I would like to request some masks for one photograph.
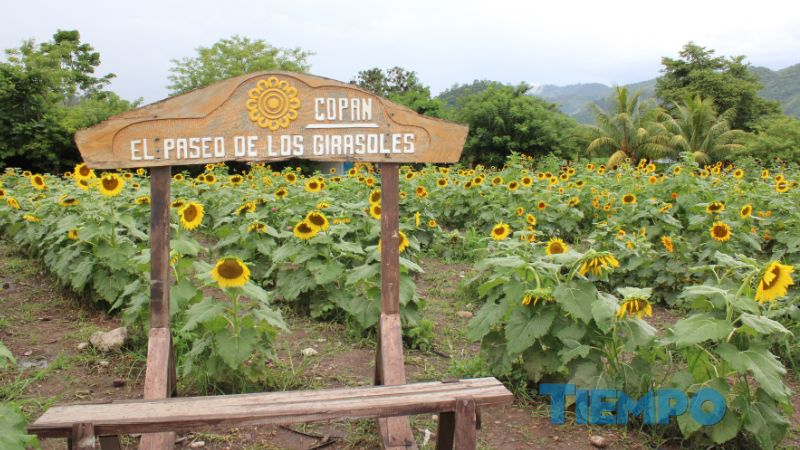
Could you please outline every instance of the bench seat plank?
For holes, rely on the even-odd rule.
[[[263,424],[286,424],[344,419],[357,419],[375,417],[387,417],[455,411],[457,398],[474,398],[477,407],[511,404],[513,395],[495,378],[490,377],[452,382],[434,382],[385,386],[374,386],[313,391],[285,392],[144,400],[120,401],[112,403],[53,406],[27,429],[42,437],[69,437],[74,423],[93,423],[98,435],[108,435],[170,431],[188,431],[214,425],[241,426]]]

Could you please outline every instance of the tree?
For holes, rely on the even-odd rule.
[[[588,154],[603,153],[610,154],[607,164],[609,167],[620,164],[627,159],[635,163],[641,158],[656,159],[671,154],[672,150],[667,144],[668,136],[656,121],[659,111],[647,102],[640,101],[640,93],[629,94],[627,87],[616,86],[610,100],[610,112],[605,111],[597,105],[592,103],[588,106],[595,117],[595,124],[592,128],[593,134],[592,139],[587,148]]]
[[[712,99],[703,99],[698,95],[685,97],[682,103],[673,105],[672,114],[662,114],[662,123],[666,131],[672,134],[669,144],[676,152],[691,152],[698,164],[708,164],[716,160],[720,160],[743,147],[742,142],[746,133],[740,130],[732,130],[727,119],[733,115],[733,110],[729,109],[718,116]]]
[[[235,35],[227,39],[222,39],[210,47],[200,47],[196,48],[197,56],[171,60],[174,66],[169,70],[172,74],[168,77],[171,83],[168,87],[173,95],[185,93],[214,83],[226,79],[244,74],[267,70],[281,70],[297,72],[306,72],[311,68],[306,59],[314,54],[298,48],[287,49],[275,47],[260,39],[252,40]]]
[[[38,170],[58,170],[62,167],[68,167],[81,160],[72,135],[77,129],[94,125],[112,115],[129,109],[135,105],[103,89],[115,75],[111,74],[95,77],[94,72],[100,62],[100,56],[89,44],[81,43],[79,32],[58,30],[51,41],[38,45],[32,40],[24,41],[19,48],[7,50],[8,60],[0,64],[0,125],[0,164]]]
[[[751,130],[758,118],[771,114],[780,113],[780,106],[778,102],[762,98],[757,94],[763,87],[756,75],[749,70],[749,64],[745,62],[745,56],[736,56],[727,58],[714,56],[715,51],[690,42],[679,52],[680,58],[674,59],[667,57],[662,58],[662,76],[657,79],[655,91],[665,107],[670,108],[688,96],[700,95],[704,99],[712,99],[721,111],[733,110],[729,125],[735,129]]]
[[[526,94],[531,87],[523,83],[517,86],[509,86],[494,82],[486,90],[468,95],[461,100],[459,108],[453,113],[453,119],[469,125],[469,131],[462,158],[467,163],[482,163],[501,166],[512,150],[538,156],[553,153],[561,157],[571,157],[577,153],[580,145],[577,140],[579,135],[579,125],[572,119],[559,112],[556,105]]]
[[[762,118],[755,125],[755,132],[748,135],[744,148],[738,149],[737,156],[751,156],[760,159],[765,162],[774,158],[789,162],[800,164],[800,120],[782,115],[775,115]]]
[[[350,83],[375,94],[389,99],[394,102],[408,107],[418,113],[436,117],[442,117],[442,105],[440,101],[431,97],[430,89],[421,83],[415,71],[410,71],[398,66],[396,66],[384,71],[377,67],[361,71]]]

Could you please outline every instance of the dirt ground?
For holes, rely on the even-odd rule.
[[[0,371],[0,400],[15,402],[33,420],[53,404],[97,401],[141,397],[144,374],[143,341],[120,352],[104,354],[88,349],[79,350],[77,346],[97,330],[108,330],[119,326],[119,320],[94,310],[59,286],[37,263],[0,240],[0,338],[17,358],[19,369]],[[349,336],[341,324],[319,322],[287,313],[287,321],[292,333],[281,336],[275,345],[280,359],[274,368],[276,376],[272,383],[279,389],[313,389],[371,384],[374,368],[374,341]],[[478,355],[479,345],[467,341],[463,334],[469,319],[457,313],[478,309],[458,292],[459,281],[469,272],[469,266],[427,259],[421,262],[426,271],[417,280],[419,292],[428,302],[425,317],[435,322],[434,353],[408,349],[405,355],[408,381],[428,381],[442,379],[459,373]],[[606,438],[609,448],[653,448],[659,445],[650,435],[619,427],[604,427],[570,424],[550,425],[548,404],[537,398],[517,400],[512,407],[482,410],[482,428],[479,432],[479,449],[593,449],[589,439],[594,434]],[[236,449],[364,449],[379,448],[374,421],[342,421],[289,427],[262,426],[233,429],[211,428],[177,436],[179,448]],[[436,416],[414,416],[411,425],[421,448],[434,448],[436,428]],[[800,427],[796,413],[786,447],[800,446]],[[667,309],[656,311],[658,323],[672,323],[678,316]],[[66,441],[50,439],[42,442],[43,449],[66,449]],[[136,436],[127,436],[123,438],[123,448],[134,449],[138,440]],[[305,358],[300,351],[310,347],[319,353]],[[795,411],[800,407],[800,396],[794,395]],[[790,382],[796,393],[797,383],[793,378]],[[186,393],[179,381],[179,391]]]

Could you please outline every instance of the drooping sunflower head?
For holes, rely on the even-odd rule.
[[[43,176],[39,174],[35,174],[30,177],[30,182],[33,187],[38,190],[43,190],[47,189],[47,185]]]
[[[551,238],[546,245],[546,253],[548,256],[552,255],[561,254],[567,252],[568,248],[564,241],[558,238]]]
[[[319,230],[323,231],[329,229],[329,221],[323,213],[319,211],[311,211],[306,215],[305,222],[310,226]]]
[[[716,222],[715,221],[710,229],[710,234],[713,239],[719,242],[723,242],[728,241],[731,237],[731,227],[727,223],[720,221]]]
[[[778,298],[786,295],[788,287],[794,284],[791,275],[794,270],[793,266],[781,264],[776,261],[772,261],[761,274],[755,296],[755,300],[762,304],[767,301],[774,301]]]
[[[217,282],[220,288],[229,288],[240,287],[246,284],[249,280],[250,276],[250,272],[246,264],[238,258],[229,256],[218,260],[211,272],[212,279]]]
[[[67,232],[67,238],[70,240],[78,240],[79,236],[78,234],[78,230],[74,229],[72,229]]]
[[[712,202],[707,205],[706,212],[710,213],[711,214],[717,214],[723,212],[725,209],[725,203],[720,201],[715,201],[713,202]]]
[[[250,213],[255,212],[257,207],[257,203],[254,201],[249,201],[244,203],[237,208],[235,212],[236,215],[240,215],[243,213]]]
[[[10,197],[10,196],[6,198],[6,204],[10,207],[14,209],[20,209],[20,206],[17,200],[13,197]]]
[[[268,229],[267,227],[268,226],[261,222],[253,222],[248,225],[247,230],[250,233],[266,233]]]
[[[186,202],[184,199],[179,198],[175,200],[171,203],[171,207],[179,211],[185,206]]]
[[[497,241],[504,240],[509,236],[510,232],[510,226],[502,222],[498,222],[493,228],[491,232],[492,238]]]
[[[525,220],[527,224],[534,226],[537,224],[537,220],[535,216],[533,214],[529,213],[525,215]]]
[[[79,204],[80,202],[77,198],[65,196],[64,196],[59,200],[59,205],[66,207],[75,206]]]
[[[575,207],[579,205],[580,203],[580,199],[577,197],[571,197],[568,202],[568,206],[573,207]]]
[[[520,207],[516,208],[516,214],[518,217],[522,217],[525,213],[525,211],[523,207]]]
[[[179,210],[180,222],[183,227],[187,230],[193,230],[200,226],[201,223],[204,216],[204,208],[201,204],[194,202],[189,202],[184,207]]]
[[[310,239],[315,236],[319,233],[320,229],[316,228],[310,224],[305,220],[304,220],[297,223],[294,228],[293,231],[294,236],[302,240],[306,240]]]
[[[626,315],[630,318],[636,317],[641,320],[645,316],[652,317],[652,306],[648,300],[644,298],[628,298],[623,301],[618,310],[616,315],[618,319],[623,319]]]
[[[399,243],[398,245],[399,253],[403,253],[409,246],[410,242],[406,234],[402,231],[400,231],[399,234]]]
[[[663,246],[667,252],[672,253],[674,252],[674,244],[670,236],[663,236],[662,235],[661,240]]]
[[[579,259],[580,266],[578,271],[581,276],[584,276],[588,273],[598,277],[605,271],[607,272],[619,267],[619,262],[610,252],[600,252],[598,253],[590,253],[580,260]]]
[[[112,197],[119,195],[122,190],[124,184],[124,180],[120,176],[115,173],[107,173],[109,172],[103,174],[98,184],[99,191],[105,196]]]
[[[749,218],[752,214],[753,210],[753,208],[751,204],[746,204],[741,207],[740,212],[740,217],[743,219]]]
[[[39,222],[40,220],[38,217],[31,214],[27,214],[23,215],[23,220],[30,222]]]

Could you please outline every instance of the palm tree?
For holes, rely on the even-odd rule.
[[[672,136],[669,141],[669,145],[677,152],[691,152],[698,164],[707,164],[715,160],[720,160],[732,151],[743,148],[742,140],[746,134],[743,130],[731,130],[729,120],[735,115],[735,111],[730,109],[718,115],[712,98],[703,99],[698,95],[693,96],[687,95],[681,104],[675,104],[672,114],[661,113],[660,118],[660,123]]]
[[[587,147],[587,151],[590,155],[596,152],[611,153],[606,166],[618,165],[628,158],[634,162],[643,157],[653,159],[672,154],[674,150],[667,145],[669,136],[656,120],[661,111],[640,100],[639,91],[630,96],[627,87],[615,86],[609,113],[593,103],[589,105],[595,117],[596,125],[592,127],[595,137]]]

